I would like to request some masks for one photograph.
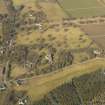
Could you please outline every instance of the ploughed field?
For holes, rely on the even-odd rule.
[[[80,26],[83,31],[91,38],[101,47],[105,50],[105,23],[101,24],[90,24],[82,25]]]
[[[103,0],[58,0],[58,2],[60,5],[64,10],[65,11],[71,16],[76,17],[85,17],[96,16],[105,15],[105,6],[103,5],[105,5]]]

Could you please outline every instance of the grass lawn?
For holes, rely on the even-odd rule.
[[[45,75],[43,75],[36,77],[33,78],[28,80],[28,85],[24,85],[19,87],[15,87],[15,89],[19,91],[20,90],[26,90],[28,95],[32,98],[33,102],[35,100],[39,100],[41,98],[50,91],[66,82],[71,82],[69,81],[73,79],[72,78],[81,76],[82,75],[91,73],[96,71],[100,69],[101,68],[105,68],[105,59],[101,58],[96,58],[91,60],[90,60],[84,63],[75,65],[75,64],[69,67],[67,67],[57,72],[53,72]]]
[[[77,17],[87,17],[96,16],[105,15],[105,7],[101,2],[100,0],[77,0],[79,1],[75,0],[58,0],[60,4],[64,9],[66,11],[72,16]]]

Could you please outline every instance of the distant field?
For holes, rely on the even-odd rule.
[[[59,3],[64,10],[70,15],[74,17],[85,17],[96,16],[105,15],[105,5],[102,1],[104,0],[58,0]]]
[[[100,46],[104,49],[105,49],[105,43],[104,45],[105,39],[105,23],[101,24],[93,24],[81,25],[82,30],[87,34],[88,34],[91,39],[92,39]]]
[[[13,0],[14,4],[18,5],[31,2],[35,2],[37,0]]]
[[[3,14],[8,12],[3,1],[4,0],[0,0],[0,13],[2,13]]]
[[[31,10],[38,11],[39,11],[39,7],[41,7],[40,10],[44,11],[48,18],[48,20],[60,20],[65,17],[67,17],[67,16],[62,10],[57,3],[47,2],[42,2],[43,0],[42,1],[38,0],[13,0],[14,5],[16,6],[21,5],[25,5],[24,9],[23,9],[22,13],[26,13],[24,12],[29,11],[30,6],[31,8]],[[40,2],[37,2],[38,1]]]

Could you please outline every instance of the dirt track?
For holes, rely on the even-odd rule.
[[[80,64],[73,65],[69,67],[67,67],[63,69],[58,72],[54,72],[44,75],[40,75],[39,77],[27,78],[25,79],[28,80],[28,85],[20,86],[21,87],[16,87],[17,90],[27,90],[29,96],[32,97],[32,100],[39,100],[41,98],[50,91],[66,82],[70,81],[71,80],[73,79],[71,78],[82,76],[80,75],[88,74],[94,72],[98,70],[100,70],[100,68],[104,68],[105,66],[105,59],[103,58],[97,58],[90,60]]]

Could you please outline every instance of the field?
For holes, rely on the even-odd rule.
[[[93,101],[93,105],[97,105],[102,104],[104,105],[105,101],[105,91],[101,92],[100,92],[93,98],[92,103]]]
[[[83,31],[92,39],[96,42],[94,43],[98,43],[96,44],[98,45],[105,50],[105,43],[104,45],[105,39],[105,23],[101,23],[103,24],[92,24],[82,25],[80,26]]]
[[[4,105],[5,101],[6,102],[5,98],[6,99],[8,92],[8,91],[4,92],[0,92],[0,105]]]
[[[87,17],[98,16],[105,15],[105,7],[102,1],[101,3],[101,0],[77,0],[79,1],[75,0],[58,0],[59,3],[64,10],[65,11],[71,16],[76,17]]]
[[[74,77],[78,77],[82,75],[91,73],[101,69],[101,68],[105,67],[105,60],[101,58],[95,58],[97,59],[90,60],[84,63],[75,65],[75,64],[69,67],[67,67],[58,72],[55,72],[48,74],[37,77],[35,77],[31,79],[28,80],[28,85],[24,85],[19,87],[15,87],[16,90],[21,91],[19,90],[23,90],[27,91],[27,94],[31,97],[34,102],[34,100],[38,100],[42,98],[43,98],[43,96],[53,89],[61,85],[66,82],[71,81]]]
[[[104,86],[105,87],[104,81],[105,82],[104,74],[103,71],[104,73],[103,69],[101,72],[99,71],[92,73],[89,75],[84,75],[79,78],[77,78],[73,80],[74,82],[74,84],[78,92],[80,97],[82,97],[82,98],[84,105],[89,105],[89,102],[90,104],[93,98],[94,100],[94,97],[97,97],[99,93],[102,94],[105,90]],[[101,101],[101,99],[99,98],[100,103]],[[101,104],[102,103],[98,104],[101,105]],[[94,105],[96,104],[91,104],[93,105]],[[102,102],[103,104],[103,101]]]
[[[86,105],[90,105],[92,102],[92,105],[102,105],[104,104],[105,100],[105,92],[104,92],[105,90],[104,85],[105,87],[104,81],[105,83],[104,73],[103,75],[102,71],[98,71],[90,74],[87,74],[78,78],[72,80],[72,82],[64,84],[61,86],[60,86],[47,94],[43,99],[39,101],[34,103],[34,105],[54,105],[52,104],[56,103],[60,105],[79,105],[81,104]],[[101,104],[102,102],[103,104]],[[94,88],[95,87],[97,88]]]
[[[44,98],[39,101],[34,103],[34,105],[56,105],[54,104],[63,105],[80,105],[81,104],[81,100],[79,98],[75,88],[71,82],[69,83],[67,83],[55,89],[47,94]]]
[[[20,5],[25,3],[29,3],[37,1],[35,0],[24,0],[26,1],[22,0],[13,0],[15,6],[16,5]],[[35,3],[34,2],[34,4],[35,4]]]
[[[48,18],[48,20],[52,21],[53,20],[59,21],[60,20],[65,17],[67,17],[67,14],[62,11],[62,10],[57,3],[47,2],[42,1],[44,0],[36,2],[38,1],[36,0],[24,0],[26,1],[22,0],[13,0],[15,6],[21,5],[25,5],[24,10],[23,8],[22,14],[23,14],[30,10],[31,7],[31,10],[37,11],[41,11],[45,12]]]
[[[4,0],[0,0],[0,13],[5,14],[3,13],[8,13],[8,12],[3,1]]]

